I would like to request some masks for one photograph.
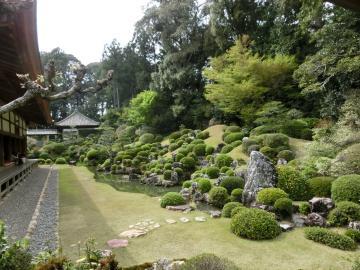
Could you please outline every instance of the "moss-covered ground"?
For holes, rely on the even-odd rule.
[[[186,223],[166,224],[165,219],[171,218],[176,220],[184,216],[192,219],[196,216],[209,216],[205,213],[197,211],[188,214],[176,213],[160,208],[159,203],[159,198],[137,193],[118,191],[107,184],[96,182],[91,172],[84,167],[59,166],[60,176],[60,215],[59,234],[64,253],[70,256],[77,253],[76,245],[80,240],[82,244],[90,236],[95,238],[101,247],[106,247],[106,241],[115,238],[130,225],[146,219],[151,219],[160,223],[161,227],[140,238],[130,240],[128,248],[114,250],[121,265],[128,266],[155,260],[161,257],[176,258],[189,257],[206,252],[229,258],[244,269],[278,269],[289,270],[294,269],[315,270],[324,269],[344,270],[351,269],[351,263],[347,260],[360,252],[346,252],[324,246],[305,239],[301,228],[288,233],[283,233],[276,239],[269,241],[252,241],[239,238],[230,232],[229,219],[209,219],[203,223],[197,223],[193,221]]]

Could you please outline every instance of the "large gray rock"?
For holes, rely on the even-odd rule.
[[[246,181],[243,193],[243,203],[248,204],[255,201],[257,192],[264,188],[275,187],[276,181],[277,176],[275,167],[272,163],[271,160],[261,153],[257,151],[252,151],[250,155],[250,159],[247,171]]]
[[[319,214],[317,213],[310,213],[305,220],[305,225],[308,226],[313,226],[326,227],[326,219]]]
[[[324,217],[326,217],[329,212],[334,206],[334,204],[331,198],[319,197],[315,197],[310,200],[309,201],[311,209],[310,208],[311,212],[314,212],[319,214]]]
[[[350,222],[348,227],[352,229],[360,231],[360,221],[352,221]]]

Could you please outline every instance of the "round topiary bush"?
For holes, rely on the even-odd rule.
[[[281,198],[277,200],[276,200],[274,204],[274,207],[278,214],[279,213],[281,216],[286,217],[291,216],[291,215],[293,211],[293,202],[291,199],[287,198]]]
[[[241,140],[240,141],[245,137],[245,133],[241,132],[234,132],[236,133],[231,133],[227,135],[224,139],[224,141],[226,144],[230,144],[236,141],[237,141]]]
[[[196,144],[193,149],[194,154],[197,156],[205,156],[206,152],[206,145],[204,144]]]
[[[249,239],[255,240],[259,240],[272,239],[276,237],[281,233],[281,229],[275,219],[274,215],[270,213],[260,209],[251,208],[243,209],[233,216],[230,223],[232,232],[236,235],[242,237]]]
[[[46,152],[42,152],[39,154],[39,158],[42,159],[44,159],[45,160],[50,158],[50,155]]]
[[[317,227],[307,227],[309,228],[305,228],[305,238],[331,247],[343,250],[353,250],[357,248],[356,244],[353,239],[345,235],[342,235],[332,231],[328,229]]]
[[[191,180],[187,180],[183,182],[182,187],[183,188],[190,188],[192,184],[192,181]]]
[[[155,140],[155,136],[153,134],[149,133],[144,133],[144,134],[140,136],[139,141],[143,144],[153,143]]]
[[[185,200],[184,199],[179,193],[175,192],[167,192],[161,199],[160,204],[162,208],[165,208],[167,206],[172,206],[181,205],[185,204]]]
[[[210,270],[239,270],[239,268],[232,262],[227,259],[218,257],[216,255],[212,254],[201,254],[194,257],[187,260],[186,260],[184,264],[180,266],[179,270],[205,270],[203,269]]]
[[[93,160],[97,158],[98,152],[98,151],[94,149],[91,149],[87,152],[86,157],[88,160]]]
[[[208,131],[205,131],[198,133],[196,137],[197,139],[201,139],[204,140],[208,138],[209,138],[209,133]]]
[[[328,216],[328,221],[330,225],[339,226],[346,225],[351,221],[356,221],[360,220],[360,205],[353,202],[344,201],[340,201],[342,202],[337,203],[335,209],[331,210]]]
[[[297,201],[303,201],[308,199],[312,196],[309,191],[308,183],[306,180],[297,169],[291,166],[280,166],[277,168],[278,176],[278,182],[277,186],[281,189],[288,193],[291,199]]]
[[[345,175],[338,178],[334,181],[333,180],[331,191],[332,198],[335,202],[346,201],[351,201],[357,203],[359,203],[360,199],[360,175],[356,175],[354,174],[352,175]]]
[[[165,170],[164,173],[164,180],[170,180],[171,178],[172,171],[170,170]]]
[[[174,140],[179,139],[182,135],[183,134],[179,131],[175,131],[177,132],[174,132],[169,135],[169,139],[173,139]]]
[[[209,166],[206,170],[206,174],[211,178],[209,179],[214,179],[218,177],[220,173],[220,169],[214,166],[210,167]]]
[[[209,195],[210,203],[217,207],[221,208],[228,202],[229,198],[229,196],[226,189],[222,187],[214,187],[210,190]]]
[[[309,214],[311,210],[310,205],[308,202],[301,202],[299,205],[299,210],[300,214],[304,215],[308,215]]]
[[[51,159],[47,159],[45,162],[45,164],[49,164],[48,165],[52,164],[52,160]]]
[[[265,147],[261,147],[259,151],[263,154],[271,159],[273,159],[277,156],[277,152],[276,149],[272,148],[268,146],[263,146]]]
[[[225,133],[230,133],[241,132],[241,128],[238,126],[228,126],[227,128],[226,126]]]
[[[185,157],[180,160],[180,161],[182,164],[184,169],[190,171],[194,169],[196,165],[196,162],[194,158],[190,157]]]
[[[281,146],[289,146],[289,137],[283,134],[279,133],[275,133],[271,134],[263,134],[257,137],[260,141],[263,146],[267,146],[275,149]]]
[[[272,207],[276,201],[277,200],[281,198],[288,198],[289,196],[285,191],[279,188],[264,188],[258,192],[256,199],[257,202],[267,205],[271,205]]]
[[[221,153],[222,154],[226,154],[232,151],[234,147],[231,145],[225,145],[221,150],[220,154]]]
[[[248,209],[248,208],[242,205],[240,206],[238,206],[233,209],[232,210],[230,216],[231,218],[240,212],[240,211]]]
[[[311,195],[314,197],[331,197],[331,189],[332,183],[334,180],[334,178],[332,177],[316,177],[308,180],[308,183]]]
[[[164,169],[167,170],[171,170],[172,168],[172,164],[171,163],[167,163],[164,165]]]
[[[231,168],[227,166],[223,166],[222,168],[221,166],[220,172],[222,173],[226,173],[226,170],[227,172],[230,168],[231,170]]]
[[[280,160],[280,158],[284,159],[289,162],[290,161],[294,159],[295,157],[295,155],[293,151],[289,150],[283,150],[279,152],[277,156]]]
[[[230,200],[233,202],[242,202],[242,197],[243,189],[239,188],[235,188],[231,193]]]
[[[360,231],[358,230],[352,229],[348,229],[345,231],[345,235],[349,237],[355,241],[355,242],[360,243]]]
[[[66,159],[62,157],[60,157],[55,160],[55,164],[67,164]]]
[[[233,161],[233,159],[229,156],[225,154],[220,154],[216,156],[215,163],[218,168],[224,167],[225,166],[229,167]]]
[[[233,209],[239,206],[242,206],[242,204],[238,202],[230,202],[225,204],[222,210],[222,217],[229,218],[231,217],[231,213]]]
[[[214,153],[215,149],[213,146],[206,146],[206,152],[205,150],[206,154],[207,155],[212,155]]]
[[[206,193],[210,191],[212,187],[212,185],[209,179],[204,178],[200,178],[195,180],[197,183],[198,181],[198,187],[201,193]]]
[[[244,180],[240,177],[231,176],[227,177],[222,181],[220,185],[226,189],[229,195],[230,194],[231,194],[233,190],[239,188],[243,188],[244,186]]]
[[[46,161],[44,159],[40,158],[38,160],[39,165],[40,164],[45,164]]]
[[[182,178],[184,175],[184,173],[182,168],[174,168],[174,170],[177,174],[179,178]]]

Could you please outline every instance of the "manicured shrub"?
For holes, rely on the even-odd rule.
[[[345,231],[345,235],[349,237],[355,241],[356,243],[360,243],[360,231],[358,230],[352,229],[348,229]]]
[[[51,159],[47,159],[45,162],[45,164],[49,164],[48,165],[52,164],[52,160]]]
[[[221,208],[228,202],[229,198],[228,194],[226,189],[222,187],[214,187],[210,190],[209,194],[210,202],[215,206]]]
[[[308,215],[310,213],[311,207],[310,209],[310,204],[307,202],[301,202],[299,205],[299,210],[300,214],[304,215]]]
[[[227,259],[218,257],[216,255],[212,254],[208,254],[204,253],[206,254],[201,254],[189,259],[182,265],[178,268],[175,269],[184,270],[235,270],[239,270],[239,268],[233,263]]]
[[[232,218],[234,216],[240,212],[244,210],[248,209],[248,208],[242,205],[240,206],[238,206],[233,209],[232,209],[230,217]]]
[[[207,155],[212,155],[214,153],[215,149],[213,146],[206,146],[206,152],[205,150],[206,154]]]
[[[249,147],[253,145],[257,145],[258,143],[258,142],[252,139],[244,139],[242,143],[242,151],[247,154],[248,152],[249,154],[248,148],[249,150]]]
[[[44,146],[44,147],[45,152],[47,152],[52,155],[60,155],[64,153],[66,149],[66,145],[65,147],[64,143],[63,143],[52,142]]]
[[[277,212],[278,213],[282,216],[284,217],[291,216],[291,215],[293,211],[293,207],[292,203],[293,203],[291,199],[287,198],[281,198],[277,200],[276,200],[274,204],[274,207]]]
[[[284,159],[289,162],[290,161],[294,159],[295,157],[295,155],[293,151],[289,150],[282,150],[281,152],[280,150],[277,156],[280,160],[280,158]]]
[[[206,174],[211,178],[209,179],[214,179],[218,177],[220,173],[220,172],[219,168],[218,168],[214,166],[210,166],[212,167],[208,167],[206,170]]]
[[[311,195],[314,197],[330,197],[331,195],[331,186],[334,179],[333,177],[316,177],[308,180],[308,183]]]
[[[111,159],[106,159],[102,165],[101,166],[102,168],[107,170],[110,169],[111,165]]]
[[[167,170],[171,170],[172,168],[172,164],[171,163],[167,163],[164,165],[164,169]]]
[[[228,166],[229,167],[233,161],[233,159],[229,156],[225,154],[220,154],[216,156],[215,163],[218,168],[220,168],[224,166]]]
[[[230,144],[236,141],[240,140],[240,141],[245,137],[245,133],[241,132],[234,132],[236,133],[231,133],[224,138],[224,142],[228,144]]]
[[[283,134],[279,133],[275,133],[273,134],[265,134],[258,136],[259,139],[263,146],[267,146],[275,149],[281,146],[288,146],[289,144],[289,137]]]
[[[177,132],[174,132],[169,135],[169,139],[173,139],[174,140],[179,139],[182,135],[180,131],[175,131]]]
[[[79,160],[80,162],[84,162],[84,159],[87,157],[84,155],[80,155]]]
[[[50,158],[50,155],[46,152],[42,152],[39,154],[39,158],[45,160]]]
[[[306,238],[313,241],[326,245],[330,247],[339,249],[344,250],[352,250],[356,249],[356,244],[353,239],[345,235],[342,235],[332,231],[328,229],[317,227],[309,227],[304,230]]]
[[[162,197],[160,203],[161,207],[165,208],[167,206],[172,206],[181,205],[185,204],[185,200],[184,199],[179,193],[175,192],[168,192]]]
[[[337,154],[335,159],[333,163],[332,162],[331,170],[332,174],[337,175],[345,175],[356,174],[360,175],[360,143],[356,143],[351,145]]]
[[[132,165],[132,160],[130,159],[124,159],[122,162],[122,164],[126,167],[131,167]]]
[[[55,160],[55,164],[67,164],[66,159],[62,157],[60,157]]]
[[[250,135],[251,136],[255,136],[265,134],[267,134],[279,132],[279,131],[281,127],[280,126],[272,125],[261,125],[251,130]]]
[[[225,145],[221,150],[220,154],[221,153],[222,154],[226,154],[232,151],[234,147],[231,145]]]
[[[193,151],[196,156],[205,156],[206,152],[206,145],[204,144],[197,144],[196,146],[195,144]]]
[[[196,165],[196,162],[194,158],[190,157],[185,157],[180,160],[180,161],[183,165],[183,168],[186,170],[190,171],[194,169]]]
[[[179,178],[182,178],[184,174],[184,173],[182,168],[174,168],[174,170],[177,174]]]
[[[198,187],[201,193],[206,193],[210,191],[212,187],[212,185],[209,179],[203,178],[199,178],[201,179],[197,179],[194,181],[198,182]]]
[[[277,200],[281,198],[288,198],[289,196],[285,191],[279,188],[265,188],[261,190],[258,193],[256,198],[257,202],[267,205],[271,205],[272,207],[276,201]]]
[[[244,180],[240,177],[231,176],[227,177],[222,181],[220,185],[226,189],[229,195],[230,194],[231,194],[233,190],[239,188],[243,188],[244,186]]]
[[[331,210],[328,216],[328,221],[330,225],[340,226],[342,225],[346,225],[351,221],[355,221],[360,220],[360,205],[353,202],[344,201],[340,201],[342,202],[337,203],[335,209]]]
[[[277,152],[276,149],[272,148],[268,146],[265,146],[260,148],[260,152],[271,159],[273,159],[277,156]]]
[[[209,133],[208,131],[205,131],[198,133],[196,137],[197,139],[201,139],[204,140],[208,138],[209,138]]]
[[[235,188],[231,193],[230,200],[233,202],[242,202],[242,197],[243,189],[239,188]]]
[[[185,157],[186,156],[181,153],[177,153],[175,159],[177,162],[180,162],[181,159]]]
[[[360,175],[356,175],[354,174],[352,175],[345,175],[338,178],[332,183],[332,188],[331,190],[332,198],[335,202],[346,201],[351,201],[357,203],[359,203],[360,199]]]
[[[164,173],[164,180],[170,180],[171,178],[172,171],[170,170],[165,170]]]
[[[225,204],[222,210],[222,217],[229,218],[231,217],[231,211],[235,208],[239,206],[242,206],[242,204],[238,202],[230,202]]]
[[[187,180],[183,182],[182,187],[183,188],[190,188],[192,184],[192,181],[191,180]]]
[[[296,119],[294,120],[289,120],[287,121],[282,125],[281,132],[291,137],[297,138],[304,139],[303,136],[304,130],[308,129],[308,126],[306,122],[301,120]]]
[[[235,176],[235,172],[231,169],[228,170],[224,173],[228,176]]]
[[[86,158],[89,160],[93,160],[97,158],[98,152],[98,151],[94,149],[90,149],[87,153]]]
[[[169,150],[172,151],[173,151],[180,147],[177,143],[173,143],[169,145]]]
[[[204,140],[200,139],[196,139],[192,141],[191,144],[195,145],[198,144],[204,144]]]
[[[278,182],[277,186],[284,191],[289,194],[289,196],[292,200],[301,201],[309,199],[309,190],[308,183],[306,180],[297,169],[291,166],[280,166],[277,168],[278,176]]]
[[[238,126],[228,126],[227,128],[226,126],[225,133],[230,133],[241,132],[241,128]]]
[[[139,141],[143,144],[153,143],[155,140],[155,136],[153,134],[149,133],[144,133],[144,134],[140,136]]]
[[[242,143],[242,141],[240,140],[236,141],[235,141],[230,144],[230,147],[231,145],[234,149],[235,148],[241,145]]]
[[[275,219],[274,215],[270,213],[260,209],[251,208],[247,208],[240,211],[235,215],[232,218],[230,223],[232,232],[236,235],[242,237],[249,239],[255,240],[259,240],[272,239],[276,237],[281,233],[281,229]]]
[[[221,166],[220,172],[222,173],[226,173],[226,170],[227,172],[230,168],[231,170],[231,168],[227,166],[223,166],[222,168]]]
[[[40,164],[45,164],[46,162],[44,159],[40,158],[38,160],[39,165]]]

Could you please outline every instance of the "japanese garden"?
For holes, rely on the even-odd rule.
[[[37,31],[41,1],[31,0],[18,1],[0,0],[0,270],[280,270],[360,270],[360,2],[355,0],[272,0],[148,0],[135,24],[129,42],[102,40],[94,34],[94,40],[104,46],[100,61],[85,64],[73,53],[58,47],[45,51],[39,49]],[[112,10],[111,1],[94,1]],[[72,38],[71,43],[81,42],[80,36]],[[76,31],[83,31],[74,17]],[[88,12],[85,6],[78,14]]]

